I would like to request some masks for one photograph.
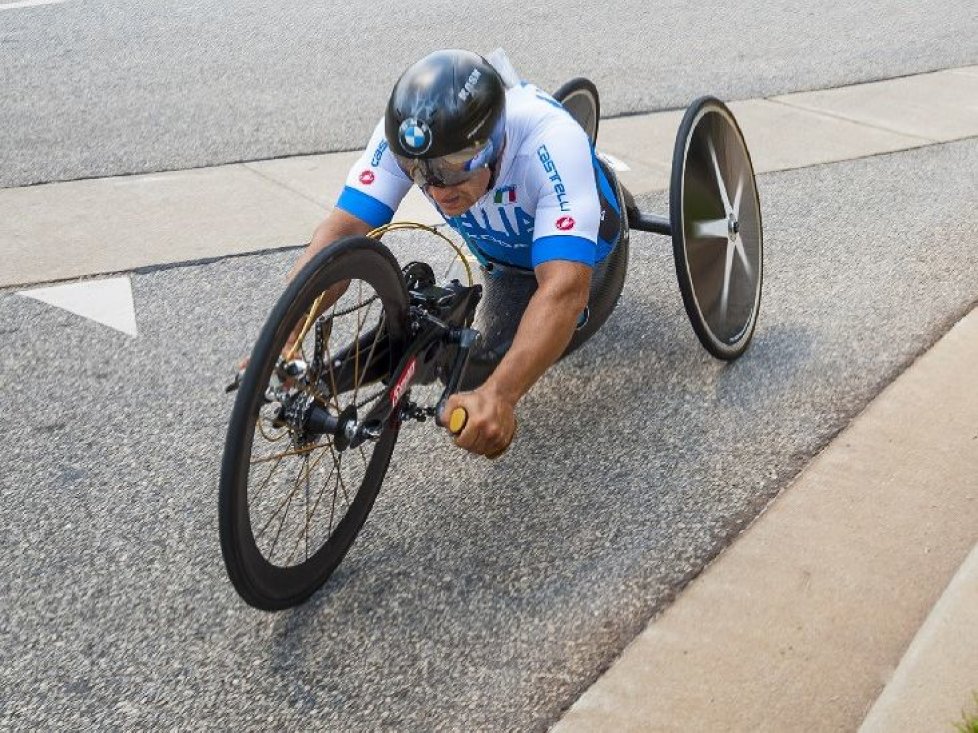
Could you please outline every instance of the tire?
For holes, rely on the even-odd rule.
[[[581,126],[587,134],[593,147],[596,143],[600,119],[600,104],[599,95],[596,87],[589,79],[578,77],[566,82],[552,95]]]
[[[272,611],[300,604],[325,583],[350,548],[369,513],[384,478],[400,427],[396,419],[389,420],[376,441],[367,441],[357,448],[341,448],[330,435],[309,436],[266,416],[277,407],[264,398],[278,359],[295,324],[306,319],[320,294],[339,283],[348,283],[339,304],[324,316],[329,328],[316,329],[317,337],[326,332],[325,353],[330,354],[329,340],[335,333],[342,344],[342,331],[355,328],[357,337],[345,341],[359,343],[378,302],[383,312],[377,314],[377,334],[384,333],[391,358],[397,358],[407,338],[408,296],[398,264],[387,248],[368,237],[351,237],[333,244],[308,263],[282,294],[261,331],[240,384],[229,423],[221,469],[218,512],[221,548],[228,575],[239,595],[254,608]],[[327,357],[318,369],[323,381],[303,383],[318,403],[339,414],[346,401],[356,406],[367,367],[353,382],[354,390],[325,397],[316,388],[334,378],[332,357]],[[326,473],[328,466],[324,459],[333,463],[329,476],[334,476],[331,498],[325,496],[330,478],[325,480],[314,503],[310,501],[313,478]],[[281,482],[288,487],[294,464],[300,468],[282,500],[273,493]],[[342,312],[344,297],[356,298],[366,300],[350,313]],[[376,299],[362,297],[364,284],[373,289]],[[330,504],[328,529],[322,529],[327,500]],[[349,371],[347,362],[335,361],[336,371]],[[303,515],[296,494],[302,489],[305,498]],[[375,352],[362,357],[357,349],[356,358],[370,362]],[[295,545],[283,564],[282,557],[294,539]],[[342,480],[353,469],[361,478]],[[275,521],[278,525],[273,538],[268,530]],[[270,450],[268,460],[253,457]],[[387,399],[384,387],[374,398]],[[306,339],[302,341],[302,355],[307,355]],[[294,498],[298,517],[291,515]],[[290,530],[301,524],[295,538]],[[261,510],[272,511],[267,521]],[[295,559],[299,546],[305,550]],[[310,555],[310,535],[314,546]]]
[[[741,132],[731,112],[722,102],[712,97],[700,97],[688,108],[678,130],[674,150],[670,195],[670,213],[674,255],[678,282],[685,308],[697,337],[708,352],[720,360],[733,360],[743,354],[751,341],[758,318],[763,278],[763,231],[760,205],[752,162]]]

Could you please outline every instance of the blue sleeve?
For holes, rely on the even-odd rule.
[[[336,207],[345,211],[350,214],[359,218],[375,228],[388,223],[393,219],[394,213],[392,208],[369,195],[349,186],[345,186],[337,202]]]
[[[578,262],[594,267],[596,259],[596,244],[585,237],[561,235],[552,235],[539,238],[534,241],[532,247],[532,264],[534,268],[544,262],[555,260],[562,260]]]

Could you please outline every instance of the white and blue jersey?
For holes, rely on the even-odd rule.
[[[493,185],[469,210],[459,216],[445,217],[446,222],[462,236],[473,253],[481,262],[496,262],[527,269],[552,260],[568,260],[593,266],[605,258],[615,244],[619,226],[602,221],[602,202],[613,209],[612,217],[616,222],[621,211],[612,187],[599,164],[585,132],[557,101],[531,84],[524,83],[506,90],[506,140]],[[388,223],[412,184],[387,148],[383,118],[375,129],[368,146],[351,170],[336,206],[375,227]]]

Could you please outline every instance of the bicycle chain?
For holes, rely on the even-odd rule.
[[[338,316],[348,315],[370,304],[379,298],[378,294],[374,294],[373,296],[355,306],[346,309],[341,311],[332,313],[330,318],[334,318]]]

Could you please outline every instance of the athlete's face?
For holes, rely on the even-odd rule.
[[[492,172],[487,168],[480,168],[471,178],[457,185],[442,187],[430,185],[426,188],[427,193],[433,198],[446,216],[457,216],[468,210],[487,191]]]

